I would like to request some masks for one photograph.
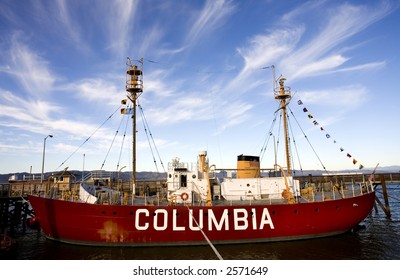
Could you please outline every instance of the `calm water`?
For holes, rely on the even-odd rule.
[[[227,260],[350,260],[400,260],[400,186],[388,184],[388,191],[392,217],[388,219],[378,205],[378,214],[374,209],[362,224],[364,227],[357,231],[333,237],[299,241],[281,242],[245,245],[224,245],[216,247],[223,258]],[[19,233],[15,238],[19,245],[9,253],[0,255],[1,259],[16,260],[120,260],[173,260],[177,259],[186,260],[210,260],[218,258],[209,246],[203,246],[164,248],[118,248],[79,246],[65,244],[48,240],[38,231],[29,229],[25,234]],[[381,190],[379,186],[377,196],[383,201]]]

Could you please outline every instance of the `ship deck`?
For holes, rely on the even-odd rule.
[[[336,200],[359,196],[373,191],[371,186],[358,184],[356,185],[350,185],[343,188],[322,189],[324,188],[316,189],[311,187],[308,189],[303,189],[301,194],[294,197],[294,203],[300,203],[321,202],[329,200]],[[220,196],[216,196],[212,202],[212,206],[253,205],[264,205],[285,204],[289,204],[289,200],[282,198],[262,198],[248,197],[245,199],[239,199],[227,200]],[[182,206],[206,206],[206,201],[195,201],[180,203],[172,203],[160,198],[160,196],[154,195],[152,196],[138,196],[133,199],[130,199],[129,204],[133,205],[148,206],[152,205],[157,206],[169,206],[173,205]]]

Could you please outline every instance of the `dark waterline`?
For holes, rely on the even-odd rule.
[[[336,236],[309,240],[279,242],[255,244],[215,246],[223,258],[227,260],[396,260],[400,259],[400,207],[400,185],[388,185],[388,191],[392,217],[388,219],[379,207],[377,214],[375,210],[361,223],[362,227],[355,231]],[[214,260],[218,257],[209,246],[172,247],[139,248],[123,247],[102,247],[80,246],[61,243],[46,239],[40,231],[28,229],[25,235],[19,232],[15,238],[19,244],[14,250],[0,255],[1,259],[16,260],[179,260]],[[382,197],[378,189],[377,196],[383,201]]]

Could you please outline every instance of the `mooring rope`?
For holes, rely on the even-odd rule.
[[[191,209],[187,206],[186,206],[190,214],[194,220],[196,224],[196,225],[200,230],[202,234],[206,240],[209,245],[212,249],[218,258],[220,260],[224,260],[218,251],[209,239],[202,229],[199,225],[197,221],[190,210]]]

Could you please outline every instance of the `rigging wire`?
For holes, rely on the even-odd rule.
[[[259,157],[260,155],[260,160],[261,162],[264,156],[269,143],[270,139],[273,134],[272,131],[275,125],[277,116],[276,112],[275,111],[275,116],[273,120],[272,121],[271,126],[269,130],[268,135],[265,140],[260,151]]]
[[[123,121],[123,118],[121,118],[121,120],[117,129],[114,135],[114,137],[107,152],[103,162],[101,166],[100,170],[102,170],[107,159],[110,151],[113,145],[118,134]]]
[[[304,174],[298,150],[296,141],[294,135],[293,130],[290,119],[289,120],[289,116],[288,118],[289,128],[292,136],[293,138],[293,143],[295,150],[296,154],[299,164],[300,170],[303,177],[304,175]],[[292,156],[292,164],[294,167],[294,160]]]
[[[288,135],[289,151],[291,161],[290,165],[291,163],[292,168],[291,168],[294,175],[295,175],[294,162],[294,158],[293,154],[292,145],[290,144],[292,141],[292,136],[293,138],[293,142],[295,146],[296,146],[293,133],[289,133],[290,130],[291,132],[290,118],[287,114],[288,132],[287,130]]]
[[[329,174],[330,173],[326,168],[320,158],[316,152],[314,148],[304,131],[300,125],[293,112],[288,105],[288,108],[293,117],[302,133],[306,139],[314,153],[317,158],[325,171]]]
[[[283,122],[282,119],[282,113],[280,113],[280,115],[278,130],[276,146],[276,154],[280,154],[277,152],[279,151],[279,147],[281,134],[282,122]]]
[[[149,134],[153,144],[155,150],[157,154],[159,160],[164,172],[165,172],[165,168],[162,160],[156,145],[152,134],[149,127],[146,117],[145,117],[143,109],[139,103],[138,102],[138,106],[140,110],[143,122],[143,124],[145,127],[146,136],[148,137],[147,134],[147,130]],[[154,157],[150,142],[149,143],[153,157],[153,159],[156,165],[157,171],[158,173],[158,169],[155,158]]]
[[[149,138],[149,134],[145,123],[144,120],[143,112],[144,111],[140,110],[141,116],[142,117],[144,130],[148,141],[150,150],[152,155],[153,161],[156,168],[156,171],[159,172],[158,167],[154,154],[152,146]],[[138,106],[140,108],[141,108],[139,104]]]
[[[129,121],[129,117],[126,117],[126,121],[125,128],[121,144],[120,151],[117,164],[116,170],[118,171],[119,169],[121,159],[123,148],[125,142],[126,134],[128,126]]]
[[[97,133],[99,129],[103,127],[106,122],[111,119],[116,112],[119,111],[122,106],[121,104],[103,123],[97,128],[95,130],[87,139],[85,139],[83,143],[74,151],[56,168],[56,170],[60,170],[58,169],[65,164],[76,152],[78,152],[83,145],[90,140],[91,137],[93,137],[93,135]]]

